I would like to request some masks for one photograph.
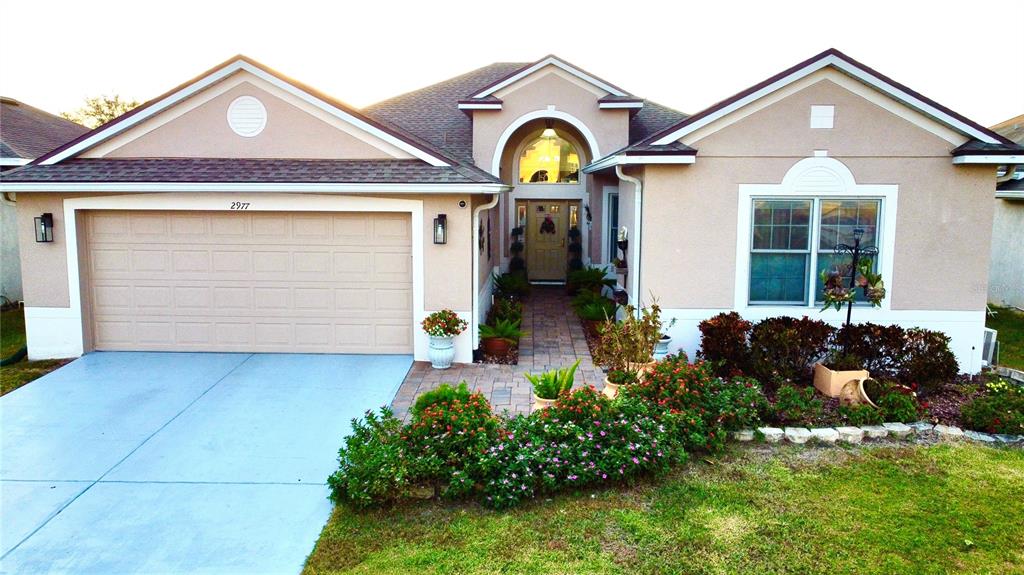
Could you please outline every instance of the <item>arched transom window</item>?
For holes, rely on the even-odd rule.
[[[519,159],[519,183],[579,183],[580,156],[572,143],[558,135],[553,128],[547,127],[542,134],[524,147]]]

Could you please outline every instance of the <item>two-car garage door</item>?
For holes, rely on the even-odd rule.
[[[411,225],[409,213],[325,213],[130,211],[88,211],[85,223],[84,292],[93,348],[100,350],[145,350],[363,353],[413,353]]]

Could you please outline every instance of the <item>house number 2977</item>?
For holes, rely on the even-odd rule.
[[[233,210],[247,210],[250,206],[250,202],[231,202],[230,209]]]

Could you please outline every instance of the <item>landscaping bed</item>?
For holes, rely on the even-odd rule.
[[[23,359],[15,363],[0,368],[0,397],[68,363],[69,359],[30,361]],[[11,356],[24,346],[26,342],[23,309],[15,308],[0,312],[0,358],[6,358]]]
[[[304,573],[697,573],[1010,573],[1024,571],[1024,532],[1019,527],[1024,508],[1020,494],[1024,488],[1024,451],[955,444],[907,447],[880,444],[846,448],[809,448],[758,444],[738,446],[713,459],[695,458],[663,477],[613,489],[578,489],[509,511],[496,512],[472,502],[418,502],[364,511],[338,506],[307,561]]]

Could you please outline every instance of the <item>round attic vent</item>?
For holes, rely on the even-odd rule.
[[[244,137],[253,137],[262,132],[266,125],[267,119],[267,111],[263,104],[253,96],[242,96],[235,99],[230,105],[227,112],[228,124],[235,133]]]

